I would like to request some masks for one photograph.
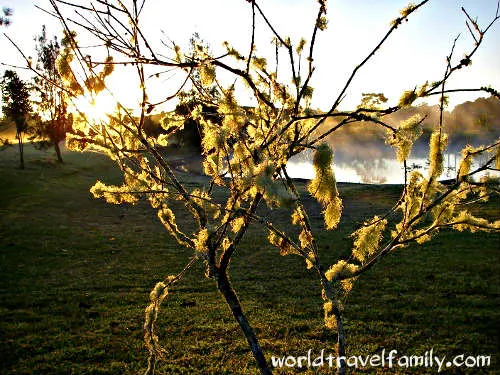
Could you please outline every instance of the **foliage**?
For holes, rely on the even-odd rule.
[[[19,132],[23,132],[27,130],[28,123],[27,123],[26,118],[32,111],[31,105],[29,99],[30,95],[28,87],[18,76],[17,73],[11,70],[6,70],[2,80],[2,109],[6,117],[11,119],[14,121]]]
[[[59,143],[64,140],[68,131],[71,130],[72,120],[72,115],[68,112],[67,95],[64,90],[62,77],[57,68],[57,62],[61,57],[60,45],[56,36],[52,40],[48,40],[45,26],[43,26],[41,33],[35,38],[37,55],[36,69],[39,75],[35,76],[33,88],[38,96],[36,104],[37,110],[39,117],[35,124],[32,139],[37,140],[40,147],[48,147],[53,146],[56,152],[59,162],[63,161],[59,147]]]
[[[265,375],[272,373],[253,329],[245,314],[230,278],[230,262],[252,225],[262,225],[269,233],[268,240],[278,247],[282,255],[294,254],[302,258],[307,266],[315,271],[320,282],[326,326],[335,330],[337,355],[342,358],[347,354],[343,315],[344,300],[355,280],[396,249],[427,241],[443,228],[494,231],[500,230],[500,222],[474,216],[467,208],[470,203],[497,193],[496,183],[475,181],[472,176],[493,168],[500,140],[473,152],[479,154],[495,154],[466,174],[459,174],[449,186],[439,182],[447,138],[443,128],[443,114],[448,92],[445,87],[450,75],[468,64],[452,63],[453,49],[448,57],[443,78],[430,85],[425,82],[418,91],[405,92],[397,107],[382,108],[383,94],[367,97],[368,108],[359,107],[356,111],[339,111],[338,107],[357,72],[366,64],[399,25],[428,1],[424,0],[404,9],[381,41],[354,70],[327,113],[313,114],[308,105],[313,92],[310,81],[315,70],[313,54],[317,34],[327,26],[326,1],[320,1],[306,57],[302,39],[297,45],[277,32],[256,1],[252,1],[252,40],[248,52],[242,54],[226,43],[227,55],[220,57],[212,56],[206,48],[197,44],[194,54],[186,54],[175,44],[168,59],[159,58],[140,28],[140,11],[135,4],[129,9],[121,3],[119,7],[102,9],[81,7],[99,17],[101,12],[113,15],[110,28],[97,22],[86,30],[104,40],[108,58],[100,63],[82,56],[74,33],[67,28],[68,43],[65,55],[78,58],[83,72],[75,75],[69,60],[60,66],[61,75],[77,96],[86,90],[93,95],[104,88],[109,65],[113,65],[109,50],[134,66],[142,92],[139,101],[140,116],[133,116],[131,112],[119,105],[120,114],[106,123],[94,123],[85,119],[76,125],[77,133],[68,138],[68,145],[78,150],[93,150],[103,152],[116,162],[123,174],[124,182],[115,186],[97,182],[90,191],[112,203],[136,203],[143,197],[155,209],[161,222],[178,243],[190,249],[192,255],[176,276],[169,276],[157,285],[151,296],[151,304],[146,311],[145,339],[150,351],[148,373],[153,373],[157,361],[163,353],[154,332],[159,307],[168,290],[197,262],[203,262],[206,276],[214,283],[246,338],[260,372]],[[390,132],[404,169],[406,183],[399,199],[386,214],[362,218],[365,224],[353,234],[352,256],[347,257],[334,248],[335,260],[324,252],[320,230],[312,225],[312,212],[287,171],[287,163],[291,157],[309,149],[314,151],[315,177],[308,186],[309,193],[324,209],[322,215],[326,229],[339,228],[343,206],[332,169],[333,151],[323,140],[338,129],[359,121],[386,129]],[[146,136],[143,128],[147,110],[151,107],[145,79],[146,70],[165,67],[179,71],[187,77],[175,96],[181,92],[194,71],[198,71],[201,90],[215,84],[218,93],[217,112],[220,122],[205,116],[201,104],[192,109],[191,116],[200,125],[204,170],[207,180],[202,186],[192,186],[174,169],[163,148],[171,135],[182,129],[185,118],[176,114],[167,115],[162,124],[166,132],[155,138]],[[408,171],[406,163],[412,144],[419,136],[419,119],[414,119],[396,128],[384,122],[384,115],[396,112],[412,103],[418,97],[439,95],[441,116],[430,140],[430,166],[428,176]],[[286,56],[290,77],[278,72],[279,62],[273,66],[270,59],[257,55],[254,43],[257,14],[275,37],[276,61],[281,54]],[[220,73],[229,74],[246,85],[256,104],[252,109],[239,105],[235,83],[223,85],[217,78]],[[474,20],[476,45],[465,56],[470,60],[481,43],[486,32],[499,17],[498,13],[484,30]],[[294,226],[275,224],[267,213],[278,208],[289,215]],[[341,118],[333,128],[323,128],[326,118]],[[338,374],[346,373],[346,361],[341,359]],[[52,1],[55,13],[66,22],[56,2]],[[127,40],[117,31],[127,25]],[[78,82],[78,76],[87,77],[84,83]],[[268,275],[274,272],[263,264]]]
[[[362,99],[360,104],[358,108],[374,109],[378,110],[382,109],[383,106],[388,100],[384,95],[383,93],[362,93]]]
[[[219,94],[215,80],[215,69],[210,63],[204,63],[199,68],[193,70],[189,77],[191,84],[191,89],[184,92],[180,92],[178,96],[179,102],[175,109],[175,113],[185,117],[183,129],[181,129],[179,136],[183,145],[194,147],[201,151],[202,135],[202,130],[199,121],[192,117],[191,115],[195,108],[200,104],[202,116],[205,120],[209,120],[220,125],[221,119],[217,112],[217,106]],[[198,33],[194,33],[190,40],[190,49],[186,55],[188,59],[194,60],[198,59],[203,60],[209,57],[209,46],[201,38]]]
[[[10,8],[4,7],[2,9],[3,15],[0,16],[0,26],[4,26],[2,25],[8,26],[11,24],[11,20],[10,17],[12,16],[13,12],[14,11]]]
[[[24,169],[24,165],[23,146],[25,133],[30,132],[29,120],[32,115],[32,109],[30,99],[30,93],[27,84],[18,77],[17,73],[11,70],[6,70],[1,83],[2,93],[2,109],[5,117],[14,121],[16,128],[16,137],[18,141],[20,157],[20,165],[21,169]]]

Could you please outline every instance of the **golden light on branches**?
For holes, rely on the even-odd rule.
[[[120,1],[97,1],[94,7],[51,0],[54,11],[66,29],[68,61],[61,62],[68,91],[73,92],[72,99],[87,117],[68,141],[69,146],[80,151],[89,149],[103,152],[116,162],[123,173],[124,183],[118,186],[107,186],[97,181],[92,190],[93,194],[111,203],[136,202],[141,198],[149,202],[164,226],[179,244],[192,250],[192,256],[181,275],[196,261],[201,261],[246,338],[261,374],[268,375],[272,373],[252,327],[245,314],[230,279],[230,261],[251,225],[260,225],[281,255],[299,255],[317,275],[321,283],[326,325],[337,332],[338,356],[345,356],[346,345],[341,306],[354,281],[392,251],[413,242],[421,243],[431,239],[441,228],[498,231],[498,222],[477,218],[461,207],[472,201],[498,192],[498,184],[474,181],[473,176],[481,172],[495,170],[500,141],[470,152],[489,155],[486,161],[473,169],[466,158],[455,179],[448,186],[439,181],[447,138],[442,129],[446,84],[455,71],[468,66],[462,61],[453,65],[453,47],[447,59],[444,76],[430,84],[423,82],[419,89],[404,92],[398,105],[386,108],[384,94],[368,94],[355,111],[340,111],[339,106],[357,74],[390,38],[427,0],[406,7],[391,25],[378,44],[355,67],[340,91],[331,97],[331,108],[326,112],[313,111],[308,105],[315,92],[310,83],[315,70],[314,51],[316,36],[328,26],[325,0],[316,4],[317,14],[311,22],[311,39],[294,42],[280,33],[257,1],[248,1],[252,14],[251,44],[247,51],[237,51],[226,43],[227,55],[213,56],[201,44],[190,51],[183,51],[174,43],[164,43],[165,51],[156,51],[141,26],[141,6],[135,1],[129,6]],[[338,250],[332,266],[325,264],[317,228],[311,224],[311,209],[287,172],[287,164],[291,157],[307,150],[314,150],[315,177],[308,186],[308,192],[323,209],[321,213],[326,228],[334,231],[341,223],[343,204],[332,169],[333,151],[324,141],[338,130],[359,122],[368,127],[381,127],[388,132],[388,141],[395,149],[395,156],[402,165],[405,183],[402,195],[385,216],[363,217],[364,224],[353,233],[351,254],[345,260]],[[167,157],[169,140],[183,130],[185,118],[174,113],[167,114],[162,121],[162,135],[149,137],[144,130],[145,119],[156,104],[150,102],[148,76],[174,71],[184,78],[169,86],[166,82],[164,102],[178,98],[190,82],[196,102],[187,117],[199,126],[201,141],[205,183],[194,187],[177,172]],[[386,116],[408,106],[418,97],[428,97],[434,95],[441,96],[441,119],[431,138],[429,176],[409,171],[405,164],[413,145],[422,134],[421,118],[413,117],[394,127],[386,122]],[[115,103],[105,94],[108,75],[122,66],[131,66],[140,87],[138,102],[133,111]],[[152,373],[161,353],[153,327],[160,304],[167,291],[167,283],[159,283],[156,287],[146,312],[146,340],[150,353],[148,373]],[[100,40],[106,56],[116,56],[98,61],[84,55],[70,24]],[[276,56],[259,56],[255,46],[256,16],[275,39]],[[266,212],[282,208],[292,209],[291,220],[295,228],[277,228]],[[498,12],[484,30],[476,23],[475,43],[465,56],[470,60],[481,43],[485,33],[500,18]],[[235,90],[236,81],[244,86],[256,105],[250,107],[241,105]],[[62,14],[61,6],[88,15],[77,22]],[[225,84],[217,78],[221,75],[230,75],[233,83]],[[203,110],[208,102],[216,108],[212,114]],[[342,361],[337,373],[344,374],[347,366]],[[288,75],[277,69],[283,65],[287,67]],[[91,100],[79,99],[84,91]],[[208,95],[212,88],[218,95]],[[184,228],[185,221],[192,223]]]

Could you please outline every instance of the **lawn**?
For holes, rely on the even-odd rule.
[[[26,170],[18,170],[16,148],[12,147],[0,153],[0,374],[138,374],[145,370],[147,355],[143,342],[143,314],[151,287],[167,275],[178,273],[192,254],[174,242],[156,219],[156,213],[145,204],[114,206],[92,198],[88,190],[97,179],[110,183],[120,181],[119,171],[101,154],[64,152],[64,165],[57,165],[51,153],[42,153],[27,145]],[[345,304],[345,317],[349,355],[377,354],[394,349],[401,355],[422,355],[431,349],[439,356],[472,355],[491,355],[491,366],[480,369],[449,368],[444,374],[500,374],[500,234],[468,233],[444,231],[431,242],[402,249],[394,253],[357,281]],[[314,354],[333,352],[335,334],[323,327],[321,291],[315,274],[305,269],[302,259],[291,256],[283,257],[266,242],[266,235],[258,225],[252,229],[231,263],[232,280],[267,356],[304,355],[310,348]],[[203,264],[198,264],[172,290],[162,309],[158,324],[158,332],[167,354],[158,367],[158,374],[257,374],[245,340],[211,280],[205,278]],[[383,213],[397,197],[400,187],[341,184],[340,189],[346,209],[339,231],[321,233],[319,237],[324,258],[333,261],[338,255],[348,254],[352,239],[348,235],[368,214]],[[436,374],[436,368],[385,368],[365,367],[353,372],[367,374]],[[292,369],[276,370],[276,374],[334,374],[327,366],[316,370]],[[500,199],[496,199],[480,210],[491,218],[500,218]],[[178,171],[192,186],[203,183],[203,178]],[[271,214],[276,225],[286,225],[288,218],[273,210]],[[321,221],[318,209],[312,221],[319,228]]]

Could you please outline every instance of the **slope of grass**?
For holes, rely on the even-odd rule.
[[[109,183],[121,181],[118,171],[102,155],[65,153],[65,165],[56,165],[50,156],[27,148],[26,171],[18,170],[15,148],[0,153],[0,374],[137,374],[145,369],[147,355],[142,342],[143,310],[147,304],[149,291],[159,279],[178,272],[189,259],[191,253],[176,244],[157,221],[155,214],[146,204],[115,206],[93,199],[88,191],[97,178]],[[492,356],[491,367],[481,369],[451,368],[446,373],[499,373],[499,313],[500,259],[498,234],[444,232],[431,242],[419,247],[409,247],[394,253],[357,281],[344,306],[349,355],[379,354],[383,348],[405,354],[423,354],[432,348],[440,355],[483,354]],[[322,326],[322,304],[318,280],[297,257],[279,257],[279,252],[267,244],[265,232],[257,227],[252,229],[234,258],[231,267],[232,280],[267,355],[305,355],[310,348],[316,356],[322,349],[332,354],[335,335]],[[173,290],[164,304],[158,324],[160,339],[166,350],[166,359],[159,365],[158,374],[257,374],[245,340],[201,265],[195,266]],[[395,186],[341,185],[346,211],[339,231],[319,234],[324,257],[330,261],[348,252],[352,241],[347,235],[366,215],[382,212],[393,202],[400,188]],[[435,374],[437,369],[364,368],[355,373],[386,374]],[[333,369],[323,367],[316,371],[295,369],[277,370],[276,373],[334,373]],[[499,200],[494,200],[482,210],[492,217],[499,217]],[[286,225],[288,219],[277,212],[272,212],[276,225]],[[320,226],[319,210],[313,217],[314,224]],[[202,180],[192,177],[191,184],[197,185]]]

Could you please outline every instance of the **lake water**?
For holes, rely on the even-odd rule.
[[[398,162],[395,158],[373,158],[363,160],[355,159],[347,160],[343,160],[333,165],[335,175],[337,182],[367,183],[376,184],[400,184],[404,183],[404,169],[403,164]],[[289,162],[287,166],[287,170],[290,176],[294,178],[299,178],[310,179],[314,178],[314,169],[312,165],[312,158],[310,154],[293,157]],[[444,169],[443,173],[440,177],[441,180],[455,178],[457,169],[461,159],[460,154],[445,154],[444,161]],[[428,163],[426,158],[410,158],[407,162],[408,169],[416,169],[425,176],[428,174]],[[500,172],[490,172],[491,176],[500,177]],[[484,176],[484,172],[474,177],[476,178]]]

